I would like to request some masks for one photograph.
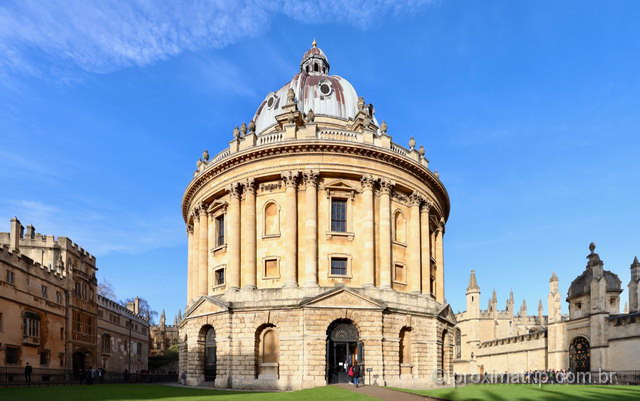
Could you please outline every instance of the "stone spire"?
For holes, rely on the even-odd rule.
[[[512,314],[513,314],[515,301],[514,300],[514,295],[513,290],[510,290],[510,294],[506,305],[506,310]]]
[[[553,272],[549,281],[550,288],[548,296],[548,317],[549,323],[555,322],[559,322],[561,319],[561,302],[560,295],[558,289],[558,278],[555,272]]]
[[[489,302],[489,310],[494,311],[498,310],[497,309],[497,296],[495,288],[494,287],[492,294],[492,296]]]
[[[477,283],[476,275],[475,274],[475,270],[471,270],[468,287],[467,288],[467,292],[469,292],[472,290],[477,290],[479,291],[480,289]]]
[[[631,313],[640,311],[640,263],[638,260],[637,255],[630,266],[631,273],[630,276],[631,276],[630,281],[628,285],[629,292],[628,309]]]
[[[469,281],[469,284],[466,291],[466,296],[467,312],[470,317],[478,317],[480,312],[480,288],[478,284],[476,279],[475,270],[471,270]]]
[[[538,316],[539,324],[542,324],[543,316],[543,306],[541,298],[539,301],[538,308]]]
[[[520,309],[520,311],[519,315],[522,317],[526,317],[527,315],[527,308],[526,299],[523,299]]]
[[[165,311],[163,308],[160,318],[160,325],[164,327],[166,324],[166,318]]]

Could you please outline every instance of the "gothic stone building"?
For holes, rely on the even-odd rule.
[[[166,324],[166,315],[164,309],[160,315],[159,324],[151,326],[150,331],[151,335],[150,354],[153,355],[161,354],[173,346],[179,345],[179,323],[182,317],[180,310],[174,318],[174,325]]]
[[[497,311],[495,291],[487,310],[479,310],[480,290],[473,270],[466,293],[467,301],[467,310],[456,315],[458,324],[455,330],[455,350],[454,368],[457,373],[506,372],[514,373],[540,369],[570,369],[574,371],[598,371],[598,369],[616,371],[640,370],[640,364],[637,355],[640,350],[640,308],[638,304],[640,273],[640,264],[636,257],[631,266],[631,280],[629,284],[629,304],[621,315],[620,306],[621,281],[616,274],[603,269],[604,264],[595,250],[595,245],[591,244],[586,269],[571,283],[566,300],[569,305],[569,315],[561,315],[561,299],[558,287],[558,278],[555,273],[551,276],[548,298],[548,316],[542,316],[542,302],[538,303],[538,316],[526,316],[526,303],[516,317],[513,311],[513,296],[508,302],[505,311]]]
[[[115,306],[115,302],[97,295],[96,258],[68,238],[41,235],[31,224],[25,229],[16,217],[11,222],[10,232],[0,234],[0,367],[13,368],[23,368],[27,362],[34,367],[70,371],[76,374],[89,367],[96,368],[101,366],[109,370],[122,370],[125,366],[118,362],[128,358],[129,344],[118,340],[128,338],[129,322],[133,322],[131,327],[138,332],[131,337],[140,343],[139,364],[140,369],[146,369],[148,350],[148,321],[140,316]]]
[[[298,389],[346,381],[346,365],[355,361],[371,371],[372,380],[380,385],[429,385],[435,369],[451,371],[453,313],[444,300],[443,236],[450,205],[446,190],[436,173],[429,169],[423,146],[417,148],[412,138],[407,149],[393,142],[385,123],[378,124],[373,106],[357,95],[350,83],[342,77],[329,75],[329,60],[315,44],[302,57],[298,73],[283,87],[266,95],[251,121],[234,130],[230,146],[211,159],[205,151],[183,196],[182,210],[188,236],[188,306],[180,325],[181,347],[180,367],[189,385],[242,388]]]

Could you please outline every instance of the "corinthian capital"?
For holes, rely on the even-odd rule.
[[[306,187],[307,186],[317,186],[319,177],[319,171],[317,170],[307,170],[303,172],[303,179]]]
[[[231,199],[240,199],[241,197],[241,184],[236,182],[229,185],[226,188],[229,194]]]
[[[362,176],[360,181],[361,183],[362,190],[373,190],[373,185],[374,187],[375,180],[373,176],[369,174],[366,174]]]
[[[253,178],[246,178],[242,183],[243,189],[243,193],[246,194],[251,193],[255,195],[256,193],[255,179]]]
[[[281,177],[286,187],[296,187],[298,178],[301,172],[297,171],[288,171],[283,173],[282,172]]]
[[[395,185],[395,182],[387,178],[381,178],[380,181],[380,193],[383,194],[390,194],[394,185]]]
[[[424,196],[416,192],[412,192],[409,198],[410,204],[412,206],[420,206],[420,205],[424,200]]]
[[[191,235],[193,235],[194,231],[194,228],[192,224],[188,224],[186,227],[186,229],[188,236]]]
[[[433,202],[428,199],[425,199],[421,206],[421,211],[427,213],[435,206]]]

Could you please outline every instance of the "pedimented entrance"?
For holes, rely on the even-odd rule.
[[[359,339],[359,333],[352,321],[345,319],[340,319],[333,322],[327,329],[327,381],[329,384],[336,383],[345,383],[349,382],[348,367],[356,361],[364,370],[364,349],[363,344]]]

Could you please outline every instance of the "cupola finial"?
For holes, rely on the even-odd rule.
[[[315,48],[317,47],[317,43],[314,37],[312,44],[312,47]]]

